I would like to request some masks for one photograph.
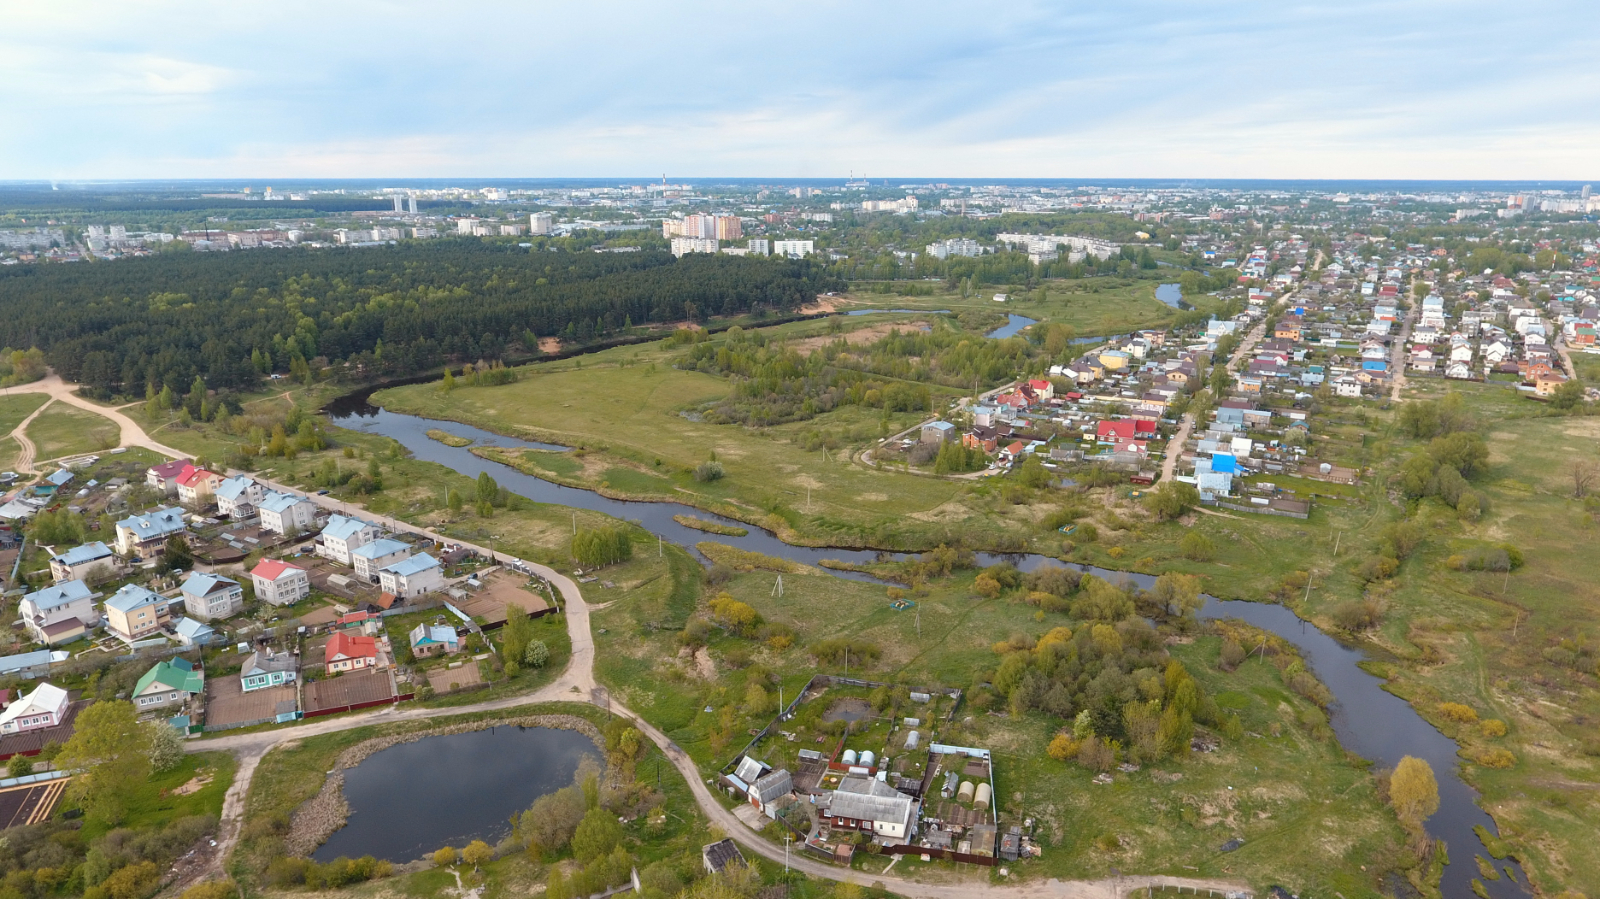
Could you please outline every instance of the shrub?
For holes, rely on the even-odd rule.
[[[1381,624],[1382,612],[1380,604],[1375,599],[1367,598],[1359,600],[1352,600],[1341,604],[1333,609],[1332,616],[1335,624],[1342,629],[1348,631],[1368,630]]]
[[[999,596],[1002,588],[998,581],[987,574],[980,574],[974,581],[973,590],[980,595],[992,599]]]
[[[1485,719],[1480,724],[1480,730],[1483,735],[1491,738],[1504,736],[1508,730],[1506,723],[1502,720],[1498,719]]]
[[[1212,540],[1203,533],[1191,530],[1179,541],[1179,548],[1185,558],[1192,561],[1211,561],[1215,555],[1215,546]]]
[[[720,462],[708,461],[700,464],[694,469],[693,476],[697,482],[710,482],[722,479],[725,474],[724,468]]]
[[[1465,704],[1450,702],[1445,702],[1438,706],[1439,713],[1447,719],[1455,722],[1468,724],[1478,722],[1478,716],[1475,710]]]
[[[1371,582],[1390,578],[1398,571],[1399,561],[1392,557],[1381,555],[1373,555],[1364,560],[1358,568],[1357,573],[1364,582]]]
[[[881,648],[869,641],[844,638],[834,638],[813,643],[809,649],[820,665],[842,665],[847,662],[852,665],[869,665],[877,660],[881,655]]]
[[[1080,742],[1067,733],[1059,733],[1052,740],[1047,749],[1048,756],[1057,761],[1066,762],[1077,757],[1081,747]]]
[[[1227,671],[1233,671],[1244,661],[1246,654],[1241,645],[1232,639],[1226,639],[1222,642],[1220,657],[1220,667]]]
[[[1500,769],[1505,769],[1513,767],[1516,761],[1515,756],[1508,750],[1496,748],[1492,749],[1477,749],[1472,755],[1473,761],[1485,767]]]

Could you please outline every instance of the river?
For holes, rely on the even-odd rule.
[[[347,823],[317,849],[313,858],[322,863],[341,856],[355,858],[366,855],[397,862],[413,861],[447,844],[460,848],[476,838],[493,845],[507,833],[509,816],[527,809],[536,799],[571,784],[581,757],[587,754],[599,760],[600,752],[592,740],[576,731],[534,727],[503,726],[479,731],[427,737],[381,750],[346,772],[343,790],[351,810]]]
[[[1497,834],[1492,818],[1475,804],[1476,792],[1459,778],[1455,743],[1426,722],[1403,700],[1382,689],[1384,681],[1360,669],[1365,652],[1342,645],[1282,606],[1204,597],[1203,618],[1237,618],[1285,639],[1299,649],[1311,669],[1337,698],[1329,711],[1331,725],[1343,746],[1382,767],[1393,767],[1405,754],[1428,760],[1439,782],[1440,808],[1427,822],[1429,833],[1447,843],[1452,859],[1444,874],[1443,893],[1448,898],[1472,896],[1470,881],[1477,874],[1472,854],[1489,854],[1472,829],[1478,824]],[[677,503],[615,501],[588,490],[557,485],[471,454],[470,447],[451,447],[425,436],[429,428],[441,428],[482,445],[562,450],[566,448],[514,439],[456,422],[440,422],[377,408],[369,402],[373,387],[338,398],[324,409],[335,425],[394,438],[417,458],[438,463],[472,478],[486,471],[508,490],[535,501],[587,509],[635,522],[663,539],[691,550],[696,542],[709,540],[810,565],[829,559],[864,563],[900,556],[869,550],[804,547],[787,544],[766,530]],[[714,535],[685,527],[671,518],[681,513],[749,530],[745,537]],[[1517,868],[1516,884],[1504,877],[1486,884],[1493,899],[1526,897],[1521,869],[1508,859],[1499,863]],[[1062,562],[1040,555],[1003,555],[979,553],[980,564],[1008,561],[1025,570]],[[1150,576],[1077,566],[1114,582],[1130,580],[1146,588],[1155,580]],[[832,572],[853,580],[877,580],[856,572]]]

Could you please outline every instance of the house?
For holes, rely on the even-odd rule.
[[[1157,434],[1157,424],[1151,420],[1129,419],[1098,421],[1096,433],[1097,443],[1113,444],[1138,439],[1153,439]]]
[[[72,580],[101,580],[113,574],[116,560],[112,551],[105,543],[97,541],[79,546],[51,558],[49,563],[53,579],[57,583]]]
[[[192,648],[208,645],[217,641],[217,635],[215,630],[205,623],[185,617],[176,620],[173,625],[173,629],[181,645]]]
[[[328,674],[333,674],[377,667],[378,661],[377,638],[340,631],[333,634],[326,646],[325,653],[325,666]]]
[[[240,475],[223,480],[215,487],[214,496],[219,514],[235,519],[247,518],[256,513],[267,492],[265,488],[249,477]]]
[[[942,421],[936,421],[922,425],[920,436],[920,442],[927,443],[940,443],[955,439],[958,434],[957,428],[950,423]]]
[[[201,621],[209,621],[230,617],[243,608],[243,589],[237,582],[214,574],[191,572],[179,590],[188,614]]]
[[[1445,375],[1447,378],[1463,380],[1469,379],[1473,376],[1471,370],[1466,362],[1452,362],[1445,368]]]
[[[379,580],[382,590],[403,599],[419,596],[443,589],[444,583],[442,567],[439,561],[425,552],[402,560],[379,570]]]
[[[1567,382],[1567,378],[1563,374],[1551,371],[1541,373],[1534,378],[1535,395],[1543,397],[1547,397],[1553,395],[1559,387]]]
[[[264,652],[258,651],[247,657],[240,671],[242,693],[295,682],[296,677],[296,666],[294,658],[288,654],[275,654],[269,649]]]
[[[65,660],[69,653],[59,650],[40,649],[35,651],[0,657],[0,676],[8,677],[16,676],[30,679],[48,673],[53,662]]]
[[[770,819],[776,817],[777,801],[793,793],[794,789],[791,774],[785,769],[777,769],[762,776],[751,785],[747,795],[751,804]]]
[[[284,535],[292,535],[308,530],[313,524],[317,506],[303,497],[269,490],[262,498],[258,506],[260,525],[263,530]]]
[[[55,726],[64,722],[70,703],[68,692],[48,683],[41,683],[25,697],[11,703],[0,715],[0,734],[10,734],[23,733]]]
[[[18,613],[34,640],[48,646],[74,641],[100,622],[100,617],[94,607],[95,595],[82,580],[69,580],[35,592],[24,597],[19,604]]]
[[[64,487],[74,479],[74,473],[66,469],[59,469],[45,478],[45,482],[58,490]]]
[[[176,480],[178,497],[180,502],[192,508],[199,508],[211,503],[216,487],[222,480],[221,476],[208,470],[196,468],[191,465],[183,470]]]
[[[1359,398],[1362,394],[1360,383],[1352,378],[1346,376],[1342,376],[1333,380],[1333,387],[1336,395],[1342,397]]]
[[[161,709],[173,705],[183,705],[204,692],[204,675],[186,659],[180,657],[169,660],[160,661],[141,677],[134,688],[131,698],[139,711]]]
[[[356,548],[351,554],[356,575],[370,583],[377,583],[379,579],[379,570],[408,558],[411,552],[411,545],[389,538],[381,538]]]
[[[116,543],[118,555],[148,557],[162,552],[166,541],[171,536],[184,533],[186,529],[183,510],[175,507],[162,507],[149,512],[124,519],[116,523]]]
[[[409,634],[409,642],[413,655],[419,658],[453,654],[459,650],[459,640],[455,628],[445,625],[430,625],[420,622]]]
[[[346,565],[352,565],[350,551],[377,539],[380,531],[377,525],[361,520],[333,514],[322,531],[318,541],[317,553]]]
[[[702,860],[708,874],[721,874],[731,866],[737,868],[745,867],[747,863],[737,845],[730,837],[702,847]]]
[[[854,830],[872,834],[878,841],[893,845],[906,842],[917,805],[913,798],[876,779],[864,777],[845,777],[826,800],[825,813],[830,820],[829,825],[836,830]]]
[[[1054,386],[1049,380],[1039,379],[1030,379],[1026,384],[1036,395],[1041,401],[1047,401],[1055,397]]]
[[[276,606],[292,605],[310,594],[310,581],[306,569],[281,560],[273,559],[262,559],[250,573],[257,598]]]
[[[105,601],[105,622],[108,632],[129,643],[155,635],[169,620],[168,608],[170,600],[139,585],[127,584]]]
[[[186,458],[171,461],[152,466],[146,471],[146,485],[157,489],[168,495],[176,494],[178,490],[177,479],[185,469],[192,467],[192,460]]]

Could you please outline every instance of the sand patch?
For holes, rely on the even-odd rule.
[[[171,790],[169,795],[189,795],[197,792],[205,786],[212,782],[214,775],[210,772],[198,775],[185,783]]]
[[[538,339],[538,348],[542,353],[551,354],[559,353],[561,349],[561,341],[555,337],[544,337]]]
[[[926,522],[955,521],[962,520],[970,516],[971,512],[963,503],[956,501],[949,501],[929,510],[911,513],[907,517]]]
[[[866,502],[886,502],[889,498],[885,493],[865,493],[857,496],[858,500]]]
[[[802,355],[808,355],[816,350],[829,345],[842,338],[847,345],[856,346],[871,344],[887,336],[894,331],[915,331],[926,333],[931,332],[931,327],[926,321],[912,321],[910,322],[889,322],[872,325],[842,334],[829,334],[806,338],[791,342],[787,345]]]

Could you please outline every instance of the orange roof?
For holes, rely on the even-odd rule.
[[[208,479],[218,476],[204,469],[198,469],[190,465],[186,465],[175,481],[181,486],[193,486]]]
[[[326,646],[326,660],[330,662],[345,658],[375,658],[377,654],[376,640],[372,637],[356,635],[342,631],[334,634]]]
[[[272,581],[277,579],[287,570],[306,571],[302,567],[281,560],[273,559],[262,559],[250,573],[254,576],[259,576],[266,580]]]

